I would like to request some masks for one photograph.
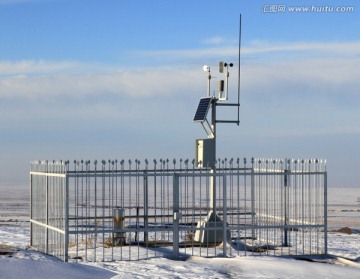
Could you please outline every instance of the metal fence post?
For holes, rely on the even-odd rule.
[[[252,167],[251,174],[251,232],[252,242],[255,238],[255,180],[254,167]],[[245,252],[246,254],[246,249]]]
[[[223,178],[223,257],[227,257],[227,189],[226,180],[226,176],[224,173]]]
[[[149,205],[148,196],[148,178],[145,171],[144,180],[144,243],[146,244],[146,248],[148,244],[148,213],[148,203]]]
[[[33,197],[34,199],[33,190],[33,186],[34,188],[33,181],[33,176],[30,172],[30,220],[34,219],[33,218]],[[34,238],[33,226],[32,222],[30,222],[30,246],[33,246],[33,236]],[[31,171],[33,171],[33,167],[31,167]]]
[[[69,178],[67,174],[66,173],[65,182],[65,224],[64,245],[64,262],[68,262],[68,255],[69,237]]]
[[[288,238],[288,227],[287,229],[288,223],[288,208],[287,208],[289,203],[288,188],[288,178],[289,180],[288,174],[289,170],[285,169],[284,172],[284,239],[283,246],[285,247],[289,247]]]
[[[328,254],[328,240],[327,236],[328,224],[327,220],[328,216],[327,210],[327,173],[325,170],[324,177],[324,236],[325,254]]]
[[[48,225],[49,225],[49,188],[49,176],[46,176],[45,189],[45,200],[46,206],[45,211],[46,217],[45,224]],[[50,228],[46,227],[45,242],[45,253],[48,254],[49,254],[49,229]]]
[[[175,259],[179,259],[179,220],[181,216],[180,217],[179,206],[179,175],[175,173],[174,172],[173,179],[173,251],[174,257]]]

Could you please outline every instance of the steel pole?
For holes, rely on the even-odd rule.
[[[212,101],[212,116],[211,127],[213,131],[214,147],[214,154],[215,162],[211,162],[210,167],[210,173],[213,173],[214,175],[210,177],[210,208],[214,213],[216,216],[216,174],[215,176],[216,170],[216,103],[217,99],[215,97]]]

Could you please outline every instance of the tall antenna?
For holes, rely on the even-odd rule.
[[[237,124],[239,127],[240,121],[240,88],[240,61],[241,43],[241,15],[240,13],[239,24],[239,37],[238,54],[238,119]]]

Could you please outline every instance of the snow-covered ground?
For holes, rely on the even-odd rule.
[[[352,190],[342,189],[337,191],[329,189],[329,221],[328,248],[330,256],[326,258],[314,258],[310,261],[298,260],[287,257],[255,256],[224,258],[211,258],[191,257],[184,261],[175,261],[164,258],[152,258],[148,260],[87,263],[64,263],[53,257],[42,254],[29,247],[29,231],[27,219],[28,198],[27,189],[20,189],[8,186],[1,187],[0,206],[0,278],[111,278],[246,278],[360,278],[360,240],[358,216],[360,215],[360,203],[357,202],[357,198],[360,194],[359,190]],[[342,228],[344,224],[353,229],[353,234],[330,231]]]

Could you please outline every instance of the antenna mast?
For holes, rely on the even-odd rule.
[[[240,13],[239,24],[239,37],[238,54],[238,119],[237,123],[238,127],[240,123],[240,62],[241,44],[241,31],[242,27],[241,22],[241,15]]]

